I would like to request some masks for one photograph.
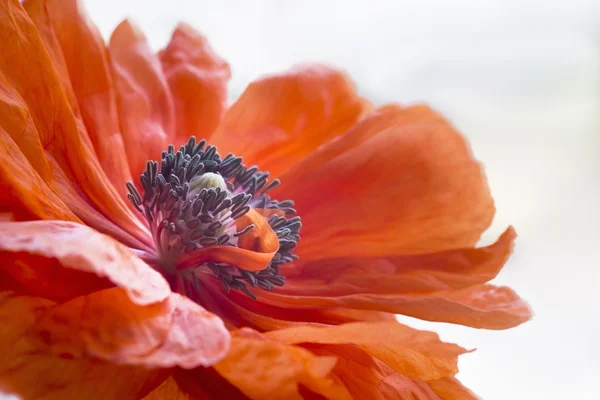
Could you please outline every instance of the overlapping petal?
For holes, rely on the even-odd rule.
[[[124,246],[110,237],[103,235],[84,225],[63,221],[34,221],[30,222],[0,222],[0,251],[3,261],[0,267],[11,275],[33,294],[54,300],[66,300],[114,285],[124,288],[132,302],[141,305],[145,305],[165,300],[171,293],[169,286],[162,276]]]
[[[130,210],[106,176],[99,163],[84,125],[71,105],[68,87],[64,87],[60,62],[56,68],[52,60],[58,57],[56,45],[46,49],[46,42],[51,35],[46,31],[43,38],[18,1],[2,0],[0,4],[0,40],[10,42],[11,46],[4,46],[0,56],[0,90],[2,97],[0,104],[0,114],[13,114],[1,122],[5,129],[49,186],[66,205],[83,221],[126,242],[142,246],[139,241],[148,241],[147,230]],[[116,222],[110,222],[105,216]]]
[[[190,266],[196,266],[208,261],[224,262],[249,271],[256,271],[264,269],[268,266],[279,247],[279,242],[277,236],[263,216],[254,210],[249,210],[249,212],[237,220],[238,231],[252,224],[256,227],[249,232],[245,234],[239,239],[238,246],[212,246],[197,250],[187,256],[182,256],[178,263],[178,268],[184,269]]]
[[[34,0],[25,3],[29,16],[36,8],[38,13],[47,13],[47,20],[50,25],[43,28],[52,30],[56,37],[67,69],[69,84],[76,99],[76,103],[101,165],[106,174],[116,188],[124,188],[126,182],[132,180],[119,125],[114,87],[105,43],[97,29],[86,14],[79,0],[55,1]],[[40,24],[36,23],[39,31]]]
[[[216,371],[250,398],[255,399],[302,399],[299,390],[301,385],[313,392],[331,399],[347,399],[351,398],[345,388],[328,375],[335,364],[336,359],[332,357],[319,357],[300,347],[282,344],[274,341],[267,341],[257,332],[242,330],[232,337],[231,349],[226,358],[215,366]]]
[[[169,43],[159,54],[161,65],[174,100],[176,126],[174,144],[185,143],[191,135],[208,140],[219,124],[227,103],[227,82],[230,78],[231,72],[228,64],[214,52],[206,39],[191,27],[185,24],[179,24],[175,30]]]
[[[159,384],[165,376],[161,368],[176,365],[188,367],[208,365],[221,359],[227,350],[228,335],[218,318],[205,312],[201,307],[178,295],[173,295],[164,301],[150,306],[139,306],[131,302],[122,289],[113,288],[86,296],[58,305],[49,300],[19,295],[5,291],[0,294],[0,386],[9,392],[14,392],[25,398],[56,399],[73,398],[139,398]],[[206,334],[211,334],[207,342]]]
[[[227,111],[218,129],[211,138],[211,142],[224,151],[242,155],[247,164],[258,164],[264,170],[270,171],[274,176],[280,176],[299,160],[308,155],[320,145],[341,134],[353,125],[370,107],[367,101],[358,96],[354,87],[346,75],[332,68],[321,66],[305,66],[293,69],[289,72],[260,79],[252,83],[235,103]]]
[[[288,172],[282,176],[282,184],[273,190],[273,197],[294,199],[299,214],[303,221],[303,239],[299,244],[297,252],[304,260],[339,257],[375,257],[427,253],[473,246],[490,223],[494,213],[493,202],[479,164],[473,158],[463,137],[437,113],[425,106],[402,107],[398,106],[386,106],[370,114],[337,139],[320,148],[299,162]]]
[[[134,175],[140,174],[145,170],[147,161],[157,159],[174,138],[175,127],[174,106],[174,101],[157,55],[151,49],[144,35],[135,24],[125,19],[115,30],[112,35],[108,46],[115,85],[120,124],[130,169]]]

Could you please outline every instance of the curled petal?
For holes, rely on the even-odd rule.
[[[232,337],[231,348],[226,358],[214,367],[222,376],[246,395],[253,399],[303,399],[298,391],[301,384],[311,391],[331,399],[350,399],[349,395],[343,386],[331,378],[329,374],[337,361],[332,357],[317,357],[310,352],[299,347],[267,341],[257,332],[249,332],[241,331]]]
[[[490,223],[494,214],[493,202],[479,164],[473,158],[462,136],[438,114],[424,106],[408,107],[386,106],[370,114],[336,140],[330,142],[299,162],[281,178],[283,183],[272,191],[274,198],[291,198],[303,220],[303,240],[299,243],[297,251],[303,260],[340,257],[375,257],[436,252],[456,248],[473,246]]]
[[[221,262],[233,265],[239,268],[251,271],[257,271],[267,268],[276,252],[279,248],[279,242],[277,236],[263,216],[254,210],[250,210],[248,213],[236,220],[238,231],[253,223],[255,228],[241,236],[237,247],[231,246],[212,246],[197,250],[181,258],[177,266],[178,269],[184,269],[195,266],[207,261]]]
[[[151,49],[143,33],[133,24],[125,19],[114,31],[109,42],[109,51],[117,97],[117,102],[122,133],[130,168],[134,175],[142,173],[145,169],[147,160],[157,159],[173,138],[174,134],[174,108],[173,99],[161,67],[159,59]]]
[[[283,174],[290,166],[310,153],[320,145],[341,134],[350,127],[370,108],[369,104],[358,96],[353,85],[345,74],[329,67],[314,65],[295,68],[288,72],[264,78],[252,83],[235,103],[228,109],[220,126],[210,141],[230,153],[243,154],[245,162],[249,165],[255,163],[277,176]]]
[[[312,261],[283,267],[282,272],[286,277],[286,284],[280,291],[281,293],[308,296],[322,296],[337,297],[356,294],[394,294],[427,293],[459,289],[484,283],[496,277],[510,256],[516,234],[511,226],[500,237],[494,244],[480,248],[468,248],[452,250],[437,253],[369,259],[350,258]]]
[[[185,143],[192,134],[200,138],[209,139],[219,123],[227,102],[227,82],[231,75],[229,65],[215,53],[206,39],[191,27],[185,24],[178,24],[167,47],[159,53],[160,61],[174,101],[175,110],[176,132],[175,143]]]
[[[269,332],[265,334],[269,339],[286,344],[312,344],[335,345],[353,344],[383,362],[397,372],[410,378],[424,380],[438,379],[456,374],[458,370],[457,366],[458,356],[464,353],[465,349],[453,344],[441,342],[437,334],[426,331],[420,331],[410,328],[395,321],[371,323],[353,323],[329,327],[308,326],[291,328]]]
[[[174,340],[167,332],[170,322],[180,324],[175,315],[187,308],[177,301],[166,301],[163,306],[141,307],[133,305],[120,289],[110,289],[111,297],[106,293],[76,300],[74,304],[89,306],[91,311],[101,311],[95,315],[78,307],[59,305],[45,299],[22,296],[9,292],[0,292],[0,390],[15,394],[25,399],[33,398],[42,400],[90,398],[141,398],[160,383],[165,377],[164,371],[154,367],[159,363],[151,358],[167,349],[190,353],[179,357],[181,361],[196,355],[202,351],[202,344],[193,339],[185,346],[172,348],[175,343],[185,344],[184,339],[198,337],[192,332]],[[194,313],[181,312],[178,319],[189,313],[187,326],[192,323],[202,326],[203,320]],[[94,328],[94,321],[99,322],[101,317],[108,318],[113,317]],[[148,353],[147,360],[140,353],[136,359],[134,349]],[[106,360],[125,361],[128,365],[120,365]],[[105,359],[89,358],[91,354],[101,355]],[[181,329],[176,327],[174,334],[180,333]],[[168,356],[167,360],[174,361],[173,356]],[[68,310],[78,313],[69,315]],[[102,349],[113,350],[102,353]],[[130,350],[121,349],[118,344]],[[97,303],[108,300],[106,304]]]
[[[132,302],[143,305],[164,301],[170,294],[170,288],[164,278],[120,243],[84,225],[63,221],[34,221],[30,222],[0,222],[0,254],[5,258],[1,268],[10,274],[33,294],[56,300],[66,300],[107,287],[112,283],[125,289]]]
[[[36,329],[44,342],[52,351],[78,358],[89,356],[121,364],[143,365],[149,368],[167,368],[178,366],[185,368],[193,368],[199,366],[210,366],[224,357],[229,347],[229,334],[220,319],[190,300],[177,294],[172,294],[165,301],[147,306],[141,307],[129,301],[126,293],[121,288],[112,288],[74,299],[50,309],[36,325]]]

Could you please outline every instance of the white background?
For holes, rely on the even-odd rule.
[[[380,105],[391,100],[406,103],[426,101],[447,115],[470,140],[476,156],[484,162],[499,212],[483,242],[489,243],[509,224],[514,224],[519,234],[516,252],[496,282],[510,285],[532,304],[536,314],[532,322],[510,331],[484,331],[405,319],[414,326],[438,331],[444,339],[478,350],[461,358],[459,378],[486,400],[523,399],[591,399],[600,398],[600,258],[600,2],[587,1],[518,1],[460,2],[451,5],[441,1],[264,1],[88,0],[85,5],[106,38],[122,18],[130,17],[139,23],[155,49],[165,45],[175,24],[184,19],[206,35],[216,50],[232,65],[231,100],[235,99],[250,81],[265,73],[280,71],[303,61],[319,61],[345,68],[357,82],[361,93]]]

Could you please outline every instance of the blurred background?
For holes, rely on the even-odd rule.
[[[488,244],[512,223],[520,234],[514,255],[496,281],[513,287],[530,302],[537,316],[531,322],[510,331],[485,331],[401,318],[412,327],[438,331],[444,339],[478,350],[461,358],[459,378],[484,399],[599,399],[600,353],[600,41],[600,2],[596,1],[450,1],[280,1],[87,0],[87,10],[106,38],[119,22],[128,16],[140,25],[155,49],[165,46],[176,23],[185,20],[206,35],[218,53],[231,63],[233,74],[230,86],[230,100],[235,100],[251,80],[268,73],[284,70],[295,64],[307,61],[324,62],[345,69],[355,80],[361,93],[379,105],[392,101],[404,103],[427,102],[445,114],[470,140],[476,157],[484,162],[498,211],[494,224],[481,242]]]

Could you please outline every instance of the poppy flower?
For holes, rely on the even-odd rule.
[[[29,399],[177,399],[192,398],[469,399],[475,396],[455,379],[458,357],[465,349],[440,340],[435,333],[416,330],[396,322],[394,314],[488,329],[507,329],[530,319],[530,309],[511,289],[486,283],[497,275],[512,251],[515,232],[509,227],[493,245],[475,248],[481,233],[489,226],[495,211],[480,164],[474,159],[463,137],[442,117],[427,106],[373,105],[359,96],[348,77],[333,68],[309,64],[253,82],[230,108],[225,104],[229,66],[192,27],[179,25],[165,49],[153,53],[139,28],[125,20],[105,43],[77,0],[0,0],[0,391]]]

